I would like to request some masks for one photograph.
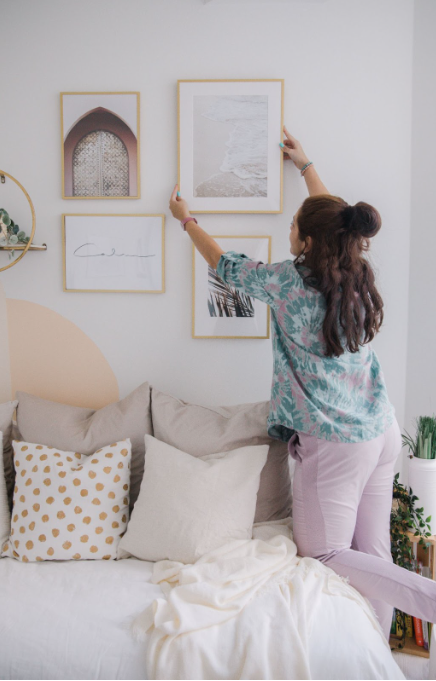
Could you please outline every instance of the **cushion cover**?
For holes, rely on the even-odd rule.
[[[40,444],[13,441],[16,477],[10,535],[2,549],[2,553],[24,562],[53,560],[88,559],[115,559],[119,540],[127,526],[129,511],[129,488],[131,449],[131,441],[127,439],[98,449],[91,457],[74,451],[67,452]]]
[[[251,445],[269,445],[269,452],[266,464],[262,470],[256,508],[254,523],[286,518],[292,514],[292,498],[288,448],[287,443],[269,438],[267,431],[267,421],[269,410],[269,402],[252,403],[221,407],[202,406],[185,402],[151,387],[151,408],[153,428],[153,435],[158,439],[196,457],[219,452],[223,452]]]
[[[192,564],[205,553],[236,539],[251,539],[260,475],[268,454],[268,445],[244,447],[231,451],[199,457],[194,457],[160,441],[149,435],[145,435],[145,468],[139,496],[132,514],[126,533],[119,544],[117,557],[121,558],[131,555],[144,560],[155,561],[166,559]]]
[[[150,407],[150,387],[148,383],[144,383],[123,399],[97,410],[72,406],[46,400],[21,391],[16,392],[19,403],[17,413],[17,421],[21,440],[39,443],[66,451],[75,451],[88,456],[107,444],[129,438],[132,444],[130,508],[132,508],[138,495],[143,473],[144,457],[144,433],[152,434]]]

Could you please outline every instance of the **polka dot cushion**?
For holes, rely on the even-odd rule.
[[[126,529],[128,521],[131,450],[130,438],[104,447],[89,456],[74,452],[66,452],[42,445],[13,441],[14,461],[16,474],[10,536],[3,546],[2,554],[24,562],[52,560],[116,559],[118,544]]]

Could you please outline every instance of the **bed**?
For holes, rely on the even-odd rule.
[[[143,384],[131,395],[100,410],[78,409],[18,392],[18,432],[25,443],[46,441],[47,446],[90,454],[107,441],[116,442],[127,424],[136,458],[132,458],[132,487],[139,495],[144,468],[144,441],[166,441],[167,448],[176,444],[191,457],[208,459],[205,442],[214,452],[228,451],[252,443],[261,448],[267,443],[268,456],[257,495],[256,514],[250,536],[210,550],[196,562],[153,561],[126,555],[114,560],[46,560],[26,563],[6,555],[0,559],[0,679],[255,679],[284,678],[341,679],[406,679],[392,654],[368,602],[327,567],[313,559],[299,559],[292,538],[292,518],[284,513],[291,503],[290,484],[292,473],[285,446],[265,440],[264,427],[267,403],[214,408],[191,405]],[[263,557],[281,550],[284,560],[267,573]],[[241,573],[250,562],[265,573],[257,580]],[[200,618],[191,607],[200,592],[205,602]],[[230,615],[220,616],[232,600],[238,606]],[[181,622],[186,626],[182,634],[166,636]],[[231,564],[233,581],[226,580],[226,568]],[[231,556],[231,563],[221,560],[225,556]]]
[[[132,636],[131,627],[135,618],[162,595],[161,586],[152,582],[154,563],[130,558],[114,561],[52,561],[25,564],[5,557],[0,562],[0,574],[2,613],[0,632],[0,675],[2,679],[147,679],[147,660],[148,640],[137,640]],[[311,613],[308,639],[309,675],[297,678],[330,679],[397,679],[404,678],[382,637],[359,604],[347,598],[322,594],[315,612]],[[246,611],[244,627],[235,629],[237,618],[202,633],[201,645],[191,643],[185,654],[202,658],[201,668],[208,673],[203,678],[278,678],[273,676],[240,675],[241,665],[250,649],[251,628],[250,615]],[[277,585],[258,598],[257,608],[264,616],[266,629],[272,637],[279,635],[274,628],[274,599],[281,587]],[[185,676],[186,659],[180,658],[178,678],[202,678]],[[232,646],[232,654],[227,656],[217,643],[225,641]],[[155,678],[174,678],[174,676],[159,676]]]

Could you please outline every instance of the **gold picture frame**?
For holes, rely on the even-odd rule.
[[[278,144],[283,140],[284,110],[284,79],[201,79],[197,80],[184,79],[177,81],[178,90],[177,103],[178,131],[178,185],[182,197],[187,200],[191,208],[191,213],[200,213],[263,214],[278,214],[283,213],[283,155]],[[257,89],[257,85],[262,84],[278,85],[280,90],[280,104],[279,108],[280,118],[280,123],[275,131],[275,137],[268,149],[268,161],[272,163],[272,155],[279,166],[279,171],[276,175],[279,180],[279,195],[270,201],[278,206],[274,208],[260,208],[252,209],[245,207],[240,209],[235,205],[230,208],[222,209],[218,207],[216,196],[203,202],[214,203],[213,209],[197,206],[198,201],[194,194],[194,180],[185,181],[183,176],[191,172],[182,172],[182,132],[181,128],[185,123],[181,123],[182,116],[181,105],[181,87],[187,84],[227,84],[229,83],[254,84],[253,89]],[[194,151],[187,162],[187,169],[193,167]],[[186,128],[190,130],[194,126],[189,124],[189,113],[186,121]],[[263,199],[251,197],[248,200],[262,203]],[[217,200],[222,202],[222,196]],[[192,123],[194,116],[192,111]],[[224,197],[227,201],[230,197]]]
[[[70,292],[127,293],[165,293],[165,214],[132,214],[116,213],[112,214],[104,213],[66,213],[62,215],[62,237],[63,259],[63,292]],[[160,218],[160,223],[161,235],[158,240],[156,236],[154,242],[161,248],[161,287],[149,289],[129,288],[116,289],[108,288],[67,288],[67,237],[66,232],[67,228],[66,221],[68,217],[93,218],[99,217],[110,218]],[[117,254],[113,253],[109,254],[97,253],[98,256],[107,255],[112,256]],[[128,257],[132,257],[131,255],[119,254]],[[137,256],[140,257],[151,257],[149,256]],[[155,225],[157,228],[157,220]],[[87,243],[84,245],[91,245]]]
[[[85,200],[102,199],[141,199],[140,178],[140,92],[136,91],[102,92],[60,92],[61,129],[62,198],[69,200],[81,199]],[[96,131],[109,133],[120,140],[120,149],[125,148],[127,155],[127,175],[126,179],[129,189],[129,195],[73,195],[73,155],[77,145],[83,140],[86,135]],[[111,100],[107,96],[136,96],[136,104],[134,110],[136,117],[136,122],[129,124],[126,119],[126,115],[122,116],[109,108]],[[90,109],[83,112],[74,108],[69,113],[69,128],[64,132],[64,122],[66,111],[66,96],[85,96],[90,98],[89,103]],[[97,98],[104,98],[101,103],[108,106],[93,106],[99,103]],[[99,176],[99,186],[103,181]],[[96,129],[96,125],[104,127]],[[66,193],[66,184],[68,189]]]
[[[234,333],[224,334],[210,334],[196,333],[196,289],[199,288],[196,284],[196,257],[200,263],[204,263],[208,267],[207,263],[198,251],[193,244],[192,247],[192,339],[260,339],[265,340],[270,338],[270,310],[269,306],[261,301],[255,300],[255,309],[259,311],[265,306],[266,319],[265,321],[266,333],[259,335],[235,335]],[[220,246],[220,241],[224,242],[221,247],[226,245],[223,240],[250,240],[261,239],[267,241],[267,263],[271,264],[271,251],[272,237],[268,235],[215,235],[213,237]],[[231,323],[224,325],[228,326],[232,324],[231,319],[220,318]],[[248,250],[245,248],[241,252]],[[204,325],[207,325],[207,319]],[[227,251],[232,249],[224,249]],[[231,318],[235,321],[235,317]]]

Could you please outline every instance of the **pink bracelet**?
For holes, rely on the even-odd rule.
[[[194,218],[190,216],[180,221],[180,223],[184,231],[186,231],[186,224],[187,222],[192,220],[193,221],[197,224],[198,224],[197,220]]]

